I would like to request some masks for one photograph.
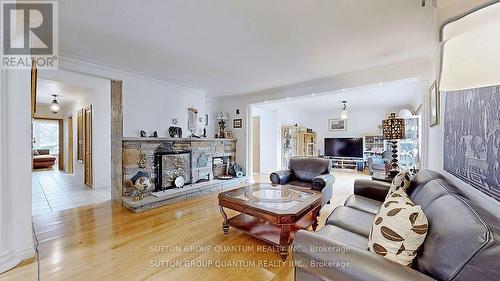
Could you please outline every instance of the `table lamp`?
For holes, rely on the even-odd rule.
[[[398,159],[397,160],[398,155],[397,144],[398,140],[405,138],[405,120],[402,118],[397,118],[395,113],[391,113],[389,117],[382,121],[383,134],[383,138],[390,141],[392,144],[392,157],[391,164],[392,168],[390,172],[390,176],[392,177],[396,176],[399,172]]]

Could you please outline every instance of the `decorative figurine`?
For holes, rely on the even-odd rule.
[[[225,132],[225,121],[229,119],[227,113],[222,111],[217,114],[217,120],[219,120],[218,124],[219,126],[218,138],[224,138]]]
[[[147,164],[146,157],[145,159],[145,155],[144,153],[140,153],[139,157],[138,166],[138,167],[142,169],[146,168]]]
[[[150,135],[150,137],[155,138],[159,137],[158,136],[157,131],[155,131],[151,134],[153,135]]]
[[[143,130],[140,131],[140,136],[142,137],[146,137],[146,132]]]
[[[170,137],[175,138],[182,138],[182,128],[180,127],[169,127],[169,133]]]
[[[133,187],[132,195],[133,201],[139,201],[143,199],[147,194],[151,192],[153,185],[151,182],[149,173],[141,171],[138,171],[135,176],[130,179],[132,183]]]

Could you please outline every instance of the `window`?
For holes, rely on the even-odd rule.
[[[33,122],[33,147],[36,149],[49,149],[49,153],[52,155],[56,155],[59,154],[59,125],[58,120],[35,119]]]

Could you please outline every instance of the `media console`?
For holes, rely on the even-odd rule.
[[[334,169],[349,170],[347,169],[354,170],[363,171],[364,169],[364,162],[363,158],[351,157],[327,157],[327,158],[332,160],[332,168]]]

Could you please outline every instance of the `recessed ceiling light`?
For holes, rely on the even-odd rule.
[[[287,101],[291,99],[288,97],[284,100],[288,100]]]
[[[266,104],[270,101],[266,101],[263,103],[267,103]]]
[[[311,94],[311,96],[315,96],[317,94],[312,93],[314,94]]]
[[[383,82],[379,82],[378,85],[383,85],[384,83]]]
[[[341,91],[344,92],[347,90],[344,88],[342,88]]]

